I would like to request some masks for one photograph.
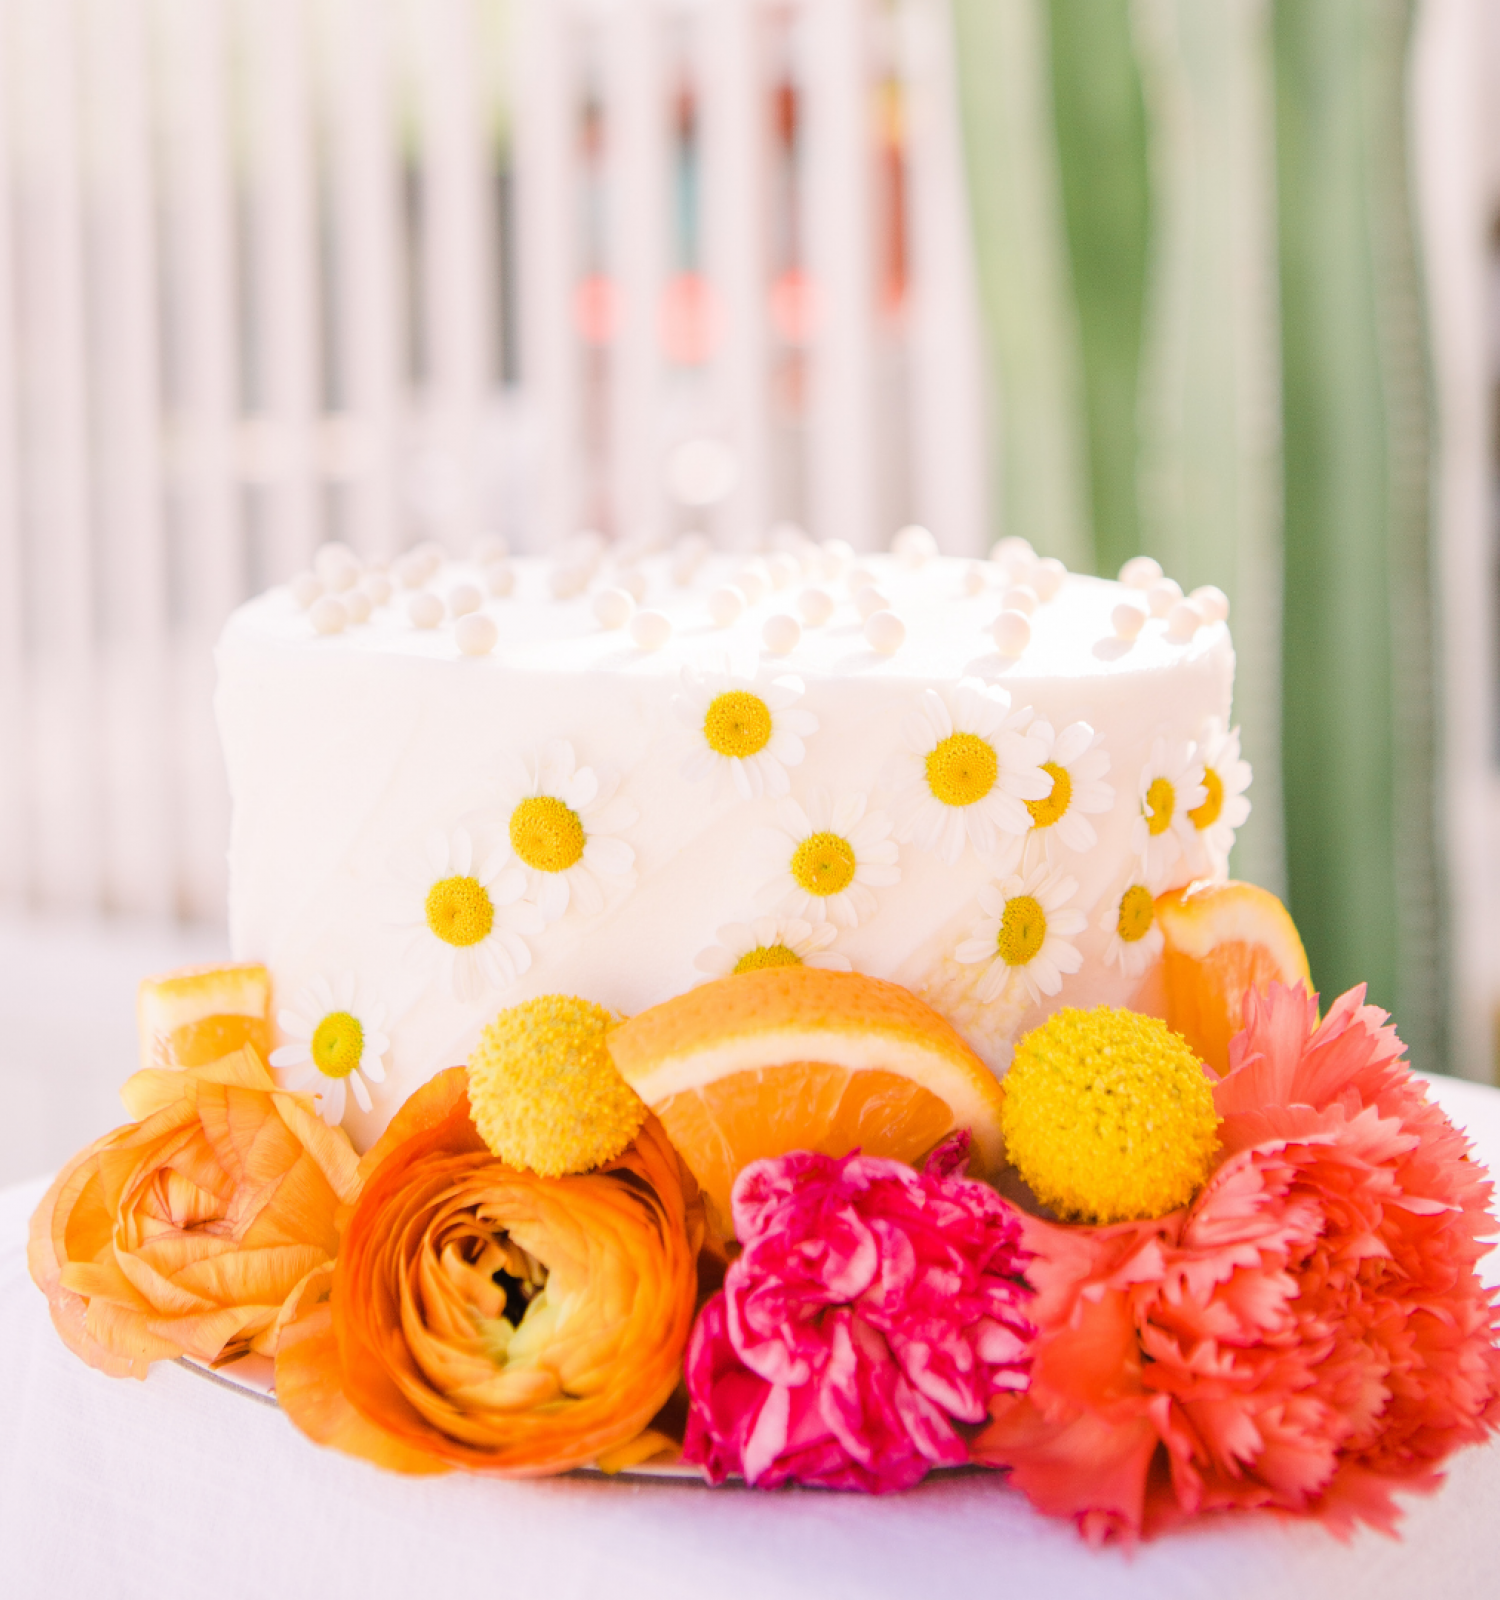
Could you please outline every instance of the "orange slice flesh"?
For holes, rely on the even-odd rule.
[[[739,1172],[752,1160],[804,1150],[839,1156],[852,1150],[914,1162],[956,1126],[970,1130],[982,1168],[993,1171],[1002,1161],[999,1083],[947,1022],[903,988],[860,975],[789,966],[748,972],[709,983],[641,1014],[610,1032],[609,1049],[619,1071],[658,1117],[704,1192],[719,1229],[728,1232],[731,1188]]]
[[[139,984],[137,1010],[142,1068],[185,1068],[210,1063],[249,1044],[265,1059],[271,1048],[269,1018],[270,984],[267,969],[258,962],[184,968]]]
[[[1250,990],[1264,991],[1271,982],[1312,985],[1305,951],[1291,915],[1274,895],[1254,885],[1233,881],[1225,883],[1199,882],[1163,895],[1156,900],[1156,915],[1165,939],[1163,970],[1167,998],[1166,1021],[1183,1036],[1206,1063],[1221,1074],[1229,1069],[1229,1042],[1242,1026],[1244,998]]]

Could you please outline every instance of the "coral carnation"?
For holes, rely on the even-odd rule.
[[[1337,1001],[1320,1027],[1312,996],[1273,984],[1267,996],[1247,996],[1245,1030],[1231,1043],[1229,1075],[1215,1088],[1223,1158],[1191,1206],[1158,1221],[1079,1229],[1027,1219],[1038,1333],[1030,1392],[998,1399],[974,1454],[1003,1468],[1043,1511],[1076,1516],[1090,1538],[1152,1531],[1199,1510],[1269,1508],[1319,1515],[1339,1532],[1361,1520],[1389,1528],[1396,1518],[1392,1489],[1434,1487],[1441,1458],[1494,1426],[1500,1382],[1496,1311],[1475,1270],[1486,1249],[1490,1185],[1463,1138],[1407,1069],[1395,1031],[1357,988]]]
[[[921,1173],[893,1160],[853,1155],[838,1159],[802,1152],[750,1163],[736,1181],[732,1201],[736,1236],[745,1247],[694,1327],[685,1364],[691,1404],[684,1459],[703,1465],[714,1483],[735,1472],[763,1488],[790,1482],[878,1492],[909,1488],[933,1467],[966,1463],[969,1449],[954,1425],[981,1423],[992,1397],[1026,1382],[1026,1342],[1030,1336],[1019,1215],[989,1187],[961,1176],[968,1135],[947,1140]]]

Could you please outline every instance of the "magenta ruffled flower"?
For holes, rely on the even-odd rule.
[[[790,1482],[879,1493],[908,1488],[935,1466],[960,1466],[970,1459],[966,1441],[954,1425],[984,1423],[992,1396],[1026,1388],[1031,1328],[1019,1215],[988,1186],[961,1176],[968,1135],[957,1135],[938,1148],[922,1173],[891,1159],[799,1153],[752,1163],[737,1178],[732,1197],[735,1231],[744,1248],[695,1324],[685,1360],[691,1405],[683,1459],[702,1465],[713,1483],[735,1473],[763,1488]]]

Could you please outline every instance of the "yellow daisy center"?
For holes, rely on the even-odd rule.
[[[1149,785],[1145,799],[1145,812],[1150,836],[1160,836],[1171,824],[1175,810],[1175,789],[1168,779],[1158,776]]]
[[[830,832],[819,832],[811,835],[796,847],[791,862],[791,872],[794,879],[805,892],[821,897],[836,895],[845,890],[854,879],[856,868],[856,858],[853,848],[846,839]]]
[[[1042,829],[1054,825],[1066,814],[1072,798],[1072,780],[1066,769],[1056,763],[1049,761],[1042,764],[1042,769],[1052,780],[1053,787],[1049,795],[1038,800],[1024,802],[1036,829]]]
[[[585,830],[577,814],[561,800],[551,796],[537,796],[522,800],[512,813],[509,829],[510,842],[518,858],[526,865],[540,871],[557,872],[571,868],[582,857],[586,840]]]
[[[602,1007],[572,996],[547,995],[503,1011],[482,1032],[468,1063],[470,1112],[476,1129],[494,1154],[507,1163],[549,1177],[587,1171],[620,1154],[639,1132],[648,1110],[615,1068],[607,1043],[608,1032],[618,1019]]]
[[[1039,901],[1031,895],[1024,894],[1011,897],[1005,905],[997,938],[997,948],[1002,959],[1011,967],[1025,966],[1031,962],[1041,950],[1046,938],[1047,924],[1045,912]]]
[[[327,1014],[318,1025],[311,1039],[311,1055],[314,1064],[322,1075],[336,1079],[346,1077],[359,1066],[363,1052],[364,1036],[362,1025],[356,1017],[346,1012]]]
[[[493,927],[494,907],[484,886],[471,876],[456,876],[441,880],[433,885],[426,898],[426,922],[433,934],[448,944],[461,947],[473,946],[487,937]]]
[[[1187,813],[1197,830],[1206,829],[1217,821],[1224,803],[1224,784],[1218,773],[1212,767],[1206,767],[1203,776],[1206,797],[1202,804]]]
[[[1117,922],[1117,931],[1120,938],[1127,943],[1134,943],[1145,937],[1154,923],[1154,900],[1149,890],[1142,885],[1136,884],[1129,887],[1122,896],[1119,907]]]
[[[1217,1146],[1217,1119],[1209,1077],[1185,1041],[1159,1020],[1121,1009],[1100,1007],[1092,1011],[1064,1008],[1019,1041],[1005,1084],[1002,1124],[1008,1155],[1040,1201],[1065,1218],[1104,1223],[1161,1216],[1187,1203],[1208,1175]]]
[[[971,805],[988,796],[998,777],[998,758],[994,749],[987,741],[971,733],[955,733],[941,740],[926,757],[926,775],[929,788],[935,798],[945,805],[960,807]]]
[[[758,947],[741,956],[732,970],[734,974],[780,967],[803,965],[801,958],[785,944],[777,943],[772,945]]]
[[[771,740],[773,729],[772,715],[765,702],[754,694],[740,689],[718,694],[710,704],[705,715],[703,731],[708,745],[716,754],[735,759],[743,759],[758,754]]]

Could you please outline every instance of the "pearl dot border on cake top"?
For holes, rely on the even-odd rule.
[[[810,630],[852,629],[876,656],[894,658],[911,642],[911,621],[902,615],[904,590],[938,559],[938,544],[929,529],[912,523],[895,534],[889,556],[859,555],[844,541],[813,542],[791,523],[774,527],[763,552],[733,562],[726,581],[725,562],[702,532],[689,532],[672,544],[614,546],[591,529],[573,536],[544,567],[544,591],[522,584],[521,569],[537,563],[513,560],[507,541],[493,534],[479,540],[450,583],[454,560],[432,541],[414,546],[389,563],[364,561],[346,544],[330,540],[315,551],[312,566],[286,585],[293,606],[306,614],[312,636],[331,639],[365,626],[395,606],[413,631],[451,635],[455,657],[485,657],[504,649],[504,602],[574,604],[585,597],[595,627],[619,634],[645,656],[662,653],[690,622],[678,614],[681,600],[692,601],[710,627],[734,639],[745,624],[752,625],[755,648],[774,658],[794,657]],[[1062,591],[1068,569],[1056,558],[1039,556],[1027,539],[1010,535],[993,545],[988,560],[966,562],[951,595],[961,605],[995,596],[998,606],[981,625],[1001,666],[1022,663],[1032,645],[1039,616]],[[1164,644],[1187,645],[1206,626],[1228,622],[1229,599],[1219,587],[1203,584],[1187,595],[1154,558],[1142,555],[1125,562],[1117,580],[1128,593],[1110,611],[1108,638],[1116,651],[1128,651],[1154,622]]]

